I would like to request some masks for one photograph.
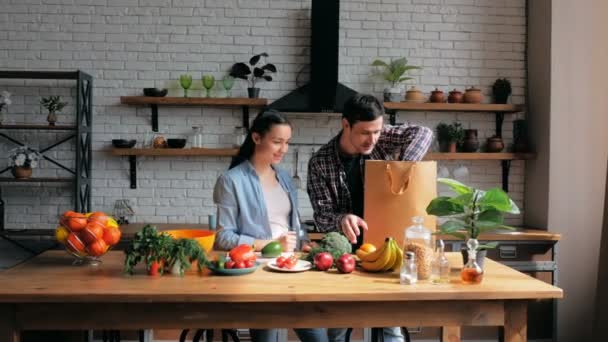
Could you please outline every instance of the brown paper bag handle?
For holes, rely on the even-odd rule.
[[[413,173],[414,173],[412,169],[416,166],[413,163],[412,165],[405,180],[401,186],[398,191],[394,191],[393,188],[393,177],[392,177],[390,164],[386,163],[386,172],[388,176],[389,182],[389,188],[392,194],[395,195],[402,195],[407,189],[410,183]]]

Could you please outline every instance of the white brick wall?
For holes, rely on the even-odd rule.
[[[200,76],[211,73],[219,80],[234,62],[247,60],[252,54],[267,51],[279,70],[274,82],[261,84],[263,96],[275,99],[295,88],[297,73],[308,64],[310,0],[95,0],[48,1],[44,0],[0,0],[0,69],[35,70],[73,70],[79,68],[94,75],[94,179],[93,202],[95,209],[111,211],[115,200],[128,197],[136,207],[136,221],[200,223],[214,210],[211,195],[215,179],[228,166],[229,158],[205,157],[181,158],[138,158],[138,189],[129,189],[127,159],[110,156],[106,151],[112,138],[136,138],[139,142],[152,138],[149,109],[119,105],[120,95],[139,95],[143,87],[169,87],[171,95],[182,96],[177,80],[181,73],[191,73],[196,81],[192,96],[201,95]],[[477,85],[488,95],[490,86],[497,77],[509,77],[514,85],[512,102],[523,103],[525,91],[525,0],[341,0],[340,81],[355,89],[380,95],[385,85],[370,76],[370,64],[375,58],[408,57],[411,64],[423,66],[423,70],[414,73],[415,83],[426,92],[438,87],[446,90]],[[7,207],[7,226],[11,228],[53,228],[59,213],[70,207],[69,187],[3,186],[3,194]],[[208,146],[225,146],[231,143],[234,126],[240,124],[240,111],[230,109],[161,107],[160,112],[160,132],[175,137],[188,134],[192,125],[203,125]],[[0,80],[0,90],[7,89],[15,94],[8,122],[44,122],[45,117],[37,103],[41,95],[64,94],[73,105],[73,92],[65,82]],[[493,134],[494,115],[457,113],[399,113],[398,122],[408,121],[433,127],[441,121],[459,120],[467,127],[480,129],[480,141]],[[339,131],[339,118],[322,115],[313,118],[291,115],[295,125],[294,142],[322,144]],[[453,169],[460,165],[468,166],[470,174],[466,181],[482,187],[501,186],[500,162],[453,162],[440,163]],[[524,162],[514,162],[511,171],[511,194],[523,207]],[[31,141],[33,146],[44,146],[59,134],[10,132]],[[303,180],[312,147],[301,147],[298,171]],[[54,175],[63,172],[46,161],[35,175]],[[312,215],[305,191],[300,191],[301,213],[308,217]],[[54,155],[70,164],[71,146],[63,145]],[[510,143],[513,116],[506,115],[504,135]],[[234,96],[245,96],[245,84],[240,82],[233,91]],[[291,154],[283,163],[285,168],[294,169]],[[0,148],[5,152],[13,145],[3,141]],[[72,119],[68,114],[59,117],[62,124]],[[513,218],[510,223],[521,224],[521,218]],[[306,68],[301,79],[307,79]],[[63,111],[70,114],[72,107]]]

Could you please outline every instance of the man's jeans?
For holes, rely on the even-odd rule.
[[[400,327],[384,327],[383,330],[383,342],[403,342],[404,338]],[[329,342],[344,342],[347,329],[341,328],[328,328],[327,331]]]

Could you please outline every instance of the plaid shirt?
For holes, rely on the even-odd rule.
[[[321,232],[340,231],[340,223],[343,216],[352,212],[351,195],[348,188],[345,171],[339,157],[339,149],[340,133],[325,145],[310,159],[308,167],[307,189],[314,212],[314,219],[317,230]],[[419,161],[424,157],[432,141],[433,135],[432,130],[426,127],[409,125],[397,126],[385,125],[375,147],[367,159],[376,160],[402,160]]]

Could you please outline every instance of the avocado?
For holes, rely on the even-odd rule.
[[[283,251],[282,248],[281,244],[277,241],[273,241],[265,245],[261,251],[262,253],[262,257],[276,257],[280,256]]]

